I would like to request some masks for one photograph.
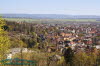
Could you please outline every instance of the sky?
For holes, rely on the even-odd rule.
[[[15,14],[59,14],[74,15],[100,15],[100,0],[0,0],[0,13],[2,14],[6,13],[7,14],[12,14],[10,13]]]

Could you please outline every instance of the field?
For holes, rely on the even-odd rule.
[[[17,22],[15,21],[20,22],[39,22],[39,23],[43,22],[44,23],[51,22],[55,23],[55,22],[59,23],[60,21],[60,23],[65,22],[100,22],[100,21],[98,21],[95,19],[31,19],[19,18],[4,18],[5,20],[9,21],[13,21]]]

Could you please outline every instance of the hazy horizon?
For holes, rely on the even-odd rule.
[[[68,16],[66,15],[73,16],[100,16],[100,15],[84,15],[74,14],[76,15],[72,14],[42,14],[36,13],[38,14],[34,13],[32,14],[24,13],[0,13],[0,15],[7,14],[14,14],[19,15],[17,14],[24,15],[64,15]]]

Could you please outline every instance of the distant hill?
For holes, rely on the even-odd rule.
[[[54,14],[0,14],[3,18],[25,18],[38,19],[100,19],[100,16],[90,15],[68,15]]]

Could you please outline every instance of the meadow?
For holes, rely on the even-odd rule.
[[[53,23],[51,22],[55,23],[59,23],[60,21],[60,23],[71,22],[100,22],[100,21],[98,21],[95,19],[30,19],[26,18],[28,19],[24,18],[3,18],[8,21],[23,22],[29,22],[42,23],[46,23],[50,22]]]

